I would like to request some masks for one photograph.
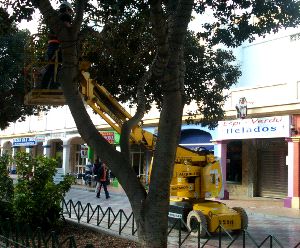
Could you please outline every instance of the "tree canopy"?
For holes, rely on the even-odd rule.
[[[198,16],[210,17],[199,21],[199,29],[198,33],[189,32],[185,42],[185,58],[186,64],[185,87],[185,99],[187,104],[195,100],[198,104],[199,108],[189,115],[192,116],[203,116],[196,122],[211,127],[216,127],[217,121],[225,117],[222,108],[224,100],[223,90],[228,88],[237,82],[240,73],[231,52],[227,50],[213,49],[214,45],[222,43],[229,47],[235,47],[247,40],[252,41],[258,36],[277,31],[281,28],[298,25],[299,4],[295,1],[284,2],[280,1],[236,1],[195,1],[194,10]],[[124,1],[97,1],[97,5],[87,1],[85,7],[88,14],[84,17],[81,29],[81,55],[90,60],[93,64],[90,71],[95,79],[102,84],[121,102],[137,103],[136,93],[137,81],[149,67],[156,55],[156,46],[150,19],[150,8],[144,1]],[[31,20],[34,9],[34,1],[15,1],[12,5],[15,10],[11,19],[18,21],[24,19]],[[154,103],[161,107],[161,89],[153,76],[145,86],[145,91],[147,98],[147,107]]]
[[[29,36],[27,32],[18,30],[12,19],[4,9],[0,8],[0,69],[1,73],[0,82],[0,129],[6,128],[9,124],[9,122],[14,122],[18,120],[24,120],[26,116],[36,114],[40,108],[24,105],[24,48]]]

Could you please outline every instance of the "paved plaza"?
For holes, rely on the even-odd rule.
[[[296,247],[300,247],[300,210],[284,208],[282,199],[248,198],[249,199],[238,200],[234,199],[225,201],[230,207],[239,206],[245,208],[249,218],[249,224],[248,231],[257,244],[261,244],[268,235],[272,235],[273,240],[269,237],[261,247],[270,247],[270,242],[273,242],[273,247],[285,247],[289,248]],[[103,211],[109,207],[116,212],[121,209],[127,214],[131,214],[131,208],[128,200],[121,187],[115,188],[110,186],[109,189],[111,195],[110,199],[106,200],[104,194],[103,194],[99,200],[92,188],[76,185],[66,194],[65,201],[71,200],[75,203],[80,201],[83,206],[89,202],[91,206],[95,206],[99,205]],[[174,232],[169,235],[169,247],[178,247],[178,233]],[[181,247],[197,247],[197,239],[189,237],[183,244]],[[209,241],[206,247],[218,247],[218,237],[216,237]],[[256,247],[249,237],[246,236],[247,242],[246,247]],[[225,247],[231,242],[226,237],[223,237],[224,243],[221,244]],[[241,242],[235,242],[231,247],[242,247]],[[91,221],[88,225],[98,228],[96,222]],[[131,234],[124,232],[121,235],[129,237]],[[276,238],[282,246],[276,244]],[[112,231],[116,234],[118,234],[118,230]],[[130,238],[136,238],[136,235]]]

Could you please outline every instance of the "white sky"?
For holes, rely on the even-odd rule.
[[[18,25],[19,28],[22,29],[27,29],[33,34],[37,33],[38,27],[38,21],[40,14],[39,10],[35,10],[37,11],[33,14],[33,20],[29,22],[28,22],[24,20],[20,23]],[[201,21],[199,21],[200,18],[194,13],[193,12],[193,16],[196,16],[196,19],[189,23],[188,28],[191,30],[195,31],[199,31],[201,27]],[[203,18],[203,16],[201,16],[201,19],[207,20],[207,18]],[[206,17],[211,14],[205,14]]]
[[[33,20],[29,22],[23,20],[19,25],[18,23],[18,27],[21,29],[27,29],[33,34],[37,33],[38,25],[38,21],[40,13],[38,10],[33,14]]]

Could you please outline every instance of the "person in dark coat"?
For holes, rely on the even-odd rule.
[[[105,193],[106,199],[109,199],[110,197],[109,193],[107,189],[107,180],[108,172],[107,168],[105,164],[100,162],[99,159],[96,159],[95,162],[93,169],[93,172],[95,176],[95,179],[97,183],[95,191],[96,193],[96,197],[100,199],[100,195],[102,187],[103,187]]]
[[[61,66],[62,58],[61,50],[60,47],[60,43],[56,35],[51,31],[48,37],[47,58],[48,64],[46,67],[46,71],[43,77],[41,84],[41,88],[44,89],[55,89],[59,88],[60,84],[60,83],[57,82],[57,74]],[[63,2],[62,2],[59,8],[59,15],[60,19],[64,24],[67,28],[71,26],[72,16],[73,12],[71,4],[66,1],[65,1]]]
[[[61,56],[60,43],[55,34],[51,32],[48,36],[48,41],[47,54],[46,52],[48,64],[46,67],[46,70],[44,75],[42,79],[41,87],[42,89],[46,89],[51,88],[49,89],[54,89],[58,87],[56,84],[56,76],[58,69],[58,65],[55,65],[55,63],[60,63],[62,60]],[[56,70],[55,71],[55,66],[56,66]]]

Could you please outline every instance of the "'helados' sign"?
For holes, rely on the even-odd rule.
[[[259,138],[265,138],[286,137],[290,136],[290,116],[275,116],[273,117],[256,118],[246,119],[242,119],[226,121],[218,121],[218,134],[217,139],[220,140],[236,139]]]

